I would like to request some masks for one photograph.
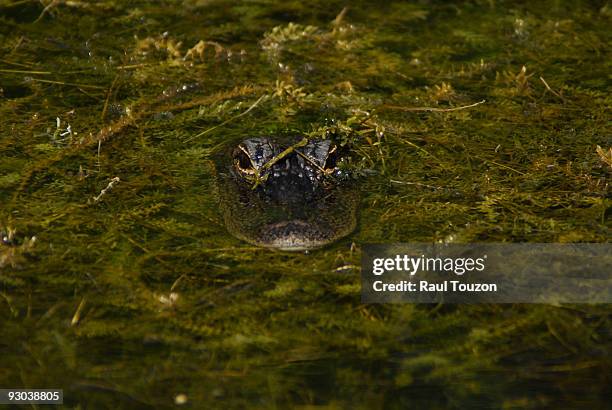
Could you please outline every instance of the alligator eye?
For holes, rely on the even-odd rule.
[[[340,158],[339,152],[338,151],[337,146],[334,145],[330,151],[329,152],[324,165],[324,170],[328,171],[332,171],[335,169]]]
[[[234,165],[237,170],[244,174],[248,174],[250,175],[255,174],[255,169],[248,153],[242,146],[238,146],[240,147],[236,148],[233,154],[234,161]]]

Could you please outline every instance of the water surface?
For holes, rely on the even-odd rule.
[[[6,1],[0,3],[0,228],[16,230],[13,241],[0,246],[0,386],[63,389],[67,408],[172,408],[179,393],[187,396],[185,407],[205,408],[458,408],[601,407],[610,396],[612,328],[609,306],[479,305],[361,305],[359,263],[363,243],[420,242],[609,242],[610,126],[610,5],[603,1],[494,1],[344,2],[190,1],[176,2],[131,1],[66,2]],[[357,232],[333,245],[307,254],[276,252],[247,245],[227,233],[220,213],[213,157],[218,148],[243,137],[284,133],[323,135],[328,131],[352,145],[352,170],[361,177],[362,195]]]

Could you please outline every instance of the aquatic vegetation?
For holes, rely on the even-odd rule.
[[[22,264],[27,262],[26,257],[32,250],[36,242],[36,237],[21,237],[17,233],[17,229],[9,227],[3,228],[0,225],[0,269],[7,267],[17,268]]]
[[[0,4],[0,223],[7,239],[0,243],[0,385],[46,386],[61,378],[68,406],[127,408],[204,403],[213,408],[318,406],[400,408],[601,406],[610,392],[611,315],[608,306],[448,305],[361,305],[359,267],[361,244],[375,242],[607,242],[610,238],[610,104],[608,42],[610,7],[588,2],[552,1],[525,3],[492,1],[356,3],[345,10],[342,2],[242,2],[189,0],[180,4],[152,2],[17,1]],[[310,254],[284,254],[247,245],[227,233],[220,212],[212,157],[224,145],[251,136],[282,134],[314,138],[333,137],[352,150],[347,164],[363,184],[358,230],[346,239]]]

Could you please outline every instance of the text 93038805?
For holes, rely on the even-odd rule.
[[[63,389],[0,389],[0,404],[63,404]]]

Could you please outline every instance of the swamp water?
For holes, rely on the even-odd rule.
[[[0,2],[0,228],[4,233],[0,249],[0,387],[63,388],[66,408],[170,408],[181,404],[187,408],[518,408],[604,406],[612,393],[612,316],[608,305],[365,305],[360,303],[359,251],[364,243],[417,242],[606,242],[610,240],[608,187],[612,162],[610,130],[610,32],[612,8],[606,1],[501,1],[327,2],[133,1],[8,1]],[[228,141],[278,133],[335,136],[352,148],[351,167],[361,180],[361,202],[357,231],[335,244],[306,254],[277,252],[247,245],[227,233],[220,211],[213,154]]]

